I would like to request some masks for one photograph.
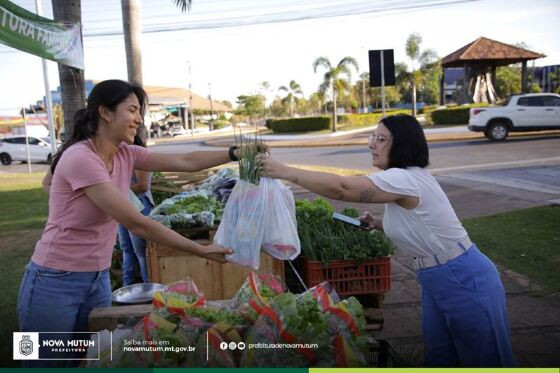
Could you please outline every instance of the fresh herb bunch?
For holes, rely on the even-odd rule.
[[[394,249],[393,245],[382,232],[376,231],[369,232],[355,228],[344,223],[333,220],[332,215],[334,208],[324,199],[318,198],[313,201],[303,200],[296,201],[296,214],[298,229],[302,252],[309,260],[320,261],[326,264],[333,260],[349,260],[359,263],[363,261],[378,257],[390,255]],[[342,213],[351,217],[357,217],[359,212],[351,208],[346,208]]]
[[[214,213],[217,219],[221,219],[223,215],[224,204],[220,201],[213,197],[207,197],[203,195],[193,195],[178,201],[166,209],[166,214],[170,215],[178,213],[183,213],[192,214],[207,211]]]
[[[239,136],[235,133],[236,145],[239,151],[238,161],[239,165],[239,178],[253,184],[258,185],[260,180],[260,168],[256,160],[256,156],[264,151],[265,147],[264,143],[258,136],[255,129],[254,139],[246,137],[241,132]]]

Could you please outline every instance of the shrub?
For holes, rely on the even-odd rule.
[[[332,118],[323,116],[321,117],[291,118],[287,119],[267,119],[267,128],[270,128],[274,132],[280,133],[297,132],[318,131],[328,129],[332,127]]]
[[[219,119],[214,122],[214,130],[224,128],[231,125],[231,123],[226,120],[219,120]]]
[[[454,106],[444,109],[440,109],[432,111],[429,115],[430,119],[427,121],[436,125],[457,124],[468,124],[469,118],[469,114],[470,108],[475,107],[481,107],[488,106],[488,104],[474,104],[470,105]]]
[[[341,129],[349,129],[355,127],[370,126],[377,125],[382,118],[382,111],[376,111],[372,113],[358,114],[350,114],[336,117],[340,125]],[[390,109],[385,111],[387,116],[399,114],[410,114],[410,110],[394,109]]]

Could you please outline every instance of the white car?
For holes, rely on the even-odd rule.
[[[514,95],[510,97],[504,106],[500,107],[485,107],[471,108],[468,127],[470,131],[483,132],[487,138],[493,141],[500,141],[505,140],[509,132],[535,131],[560,129],[560,95],[549,93],[541,93],[539,94],[526,94]]]
[[[182,127],[180,126],[174,126],[170,131],[170,133],[172,137],[180,135],[185,135],[189,133]]]
[[[8,136],[0,139],[0,162],[4,165],[10,165],[14,161],[22,161],[27,162],[27,153],[25,136],[17,135],[19,136]],[[45,162],[50,163],[52,156],[52,152],[50,143],[40,138],[28,136],[30,158],[31,162]]]

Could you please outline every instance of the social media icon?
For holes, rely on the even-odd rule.
[[[237,348],[240,350],[244,350],[246,346],[244,342],[240,342],[237,344]]]
[[[235,350],[237,346],[238,345],[234,342],[230,342],[229,344],[229,348],[232,350]]]
[[[226,350],[228,347],[228,346],[227,342],[222,342],[220,343],[220,347],[222,350]]]

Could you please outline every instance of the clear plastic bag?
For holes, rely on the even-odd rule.
[[[265,214],[267,206],[268,188],[268,184],[261,179],[260,185],[256,185],[240,179],[236,184],[225,207],[223,217],[215,236],[214,243],[234,250],[234,253],[225,257],[228,261],[257,270],[260,264],[260,251],[265,229]]]
[[[293,260],[301,253],[301,247],[297,229],[295,205],[293,194],[290,189],[279,180],[266,178],[261,178],[261,184],[266,184],[268,192],[268,200],[265,218],[266,225],[263,240],[262,248],[265,252],[274,257],[281,260]]]

